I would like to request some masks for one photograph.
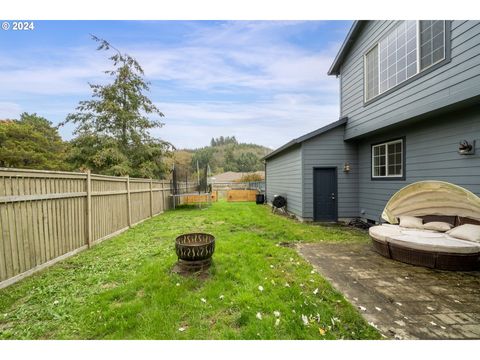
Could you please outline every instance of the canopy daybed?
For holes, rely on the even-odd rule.
[[[396,192],[388,202],[381,216],[387,223],[371,227],[369,233],[373,241],[374,249],[383,256],[410,264],[446,270],[476,270],[480,268],[480,198],[471,192],[459,186],[441,181],[421,181],[409,185]],[[442,231],[431,230],[439,225]]]

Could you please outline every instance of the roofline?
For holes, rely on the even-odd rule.
[[[356,20],[352,25],[348,33],[327,74],[330,75],[340,75],[340,67],[348,54],[354,43],[358,35],[363,28],[367,22],[366,20]]]
[[[344,117],[338,120],[323,127],[308,133],[302,136],[292,140],[278,148],[261,159],[262,160],[266,160],[287,149],[297,144],[299,144],[309,139],[319,135],[337,127],[347,124],[348,118]]]

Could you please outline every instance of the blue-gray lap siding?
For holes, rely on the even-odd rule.
[[[302,210],[302,170],[301,145],[296,145],[268,159],[266,163],[266,190],[267,200],[270,204],[273,199],[274,195],[282,195],[287,197],[287,208],[289,212],[294,214],[299,217],[303,217]]]
[[[315,167],[332,167],[337,168],[337,180],[338,192],[337,196],[338,212],[338,218],[349,218],[358,216],[358,176],[359,170],[357,164],[357,149],[356,144],[350,144],[343,141],[344,136],[345,126],[340,126],[327,132],[308,140],[302,142],[303,176],[303,217],[312,221],[314,216],[313,209],[313,175]],[[345,173],[343,169],[345,162],[349,162],[351,170],[349,173]]]
[[[360,172],[359,187],[359,202],[360,216],[372,220],[379,221],[383,208],[391,196],[401,188],[413,182],[424,180],[441,180],[453,183],[466,188],[480,196],[480,106],[476,105],[467,109],[459,110],[429,119],[424,119],[413,124],[386,131],[369,138],[363,139],[358,143],[359,167]],[[405,135],[406,165],[406,177],[405,181],[389,180],[371,180],[371,145],[386,140],[394,139]],[[464,139],[469,141],[476,140],[476,151],[474,155],[458,155],[458,143]]]
[[[370,21],[361,32],[340,69],[341,75],[341,116],[348,116],[345,138],[351,139],[382,127],[397,123],[424,113],[438,109],[460,101],[480,95],[480,21],[451,21],[451,61],[436,69],[393,91],[389,94],[366,105],[364,103],[364,55],[369,49],[392,29],[399,22],[393,21]]]

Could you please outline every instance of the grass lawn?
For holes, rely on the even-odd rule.
[[[365,322],[355,308],[291,248],[279,246],[279,242],[361,242],[369,240],[365,232],[336,225],[324,226],[305,224],[277,215],[272,215],[268,207],[247,203],[219,202],[207,209],[183,208],[160,215],[92,248],[14,285],[0,291],[0,339],[341,339],[379,339],[379,333]],[[186,278],[170,272],[177,259],[174,250],[174,239],[178,234],[198,231],[213,233],[217,239],[214,261],[209,278],[204,280],[194,277]]]

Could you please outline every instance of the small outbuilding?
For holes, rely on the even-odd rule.
[[[357,186],[358,180],[357,152],[355,144],[350,144],[344,141],[344,135],[347,118],[343,118],[337,121],[291,141],[277,149],[265,157],[266,179],[267,184],[266,189],[267,202],[271,202],[275,195],[281,195],[287,198],[287,210],[301,220],[312,221],[338,221],[350,219],[358,216]]]

